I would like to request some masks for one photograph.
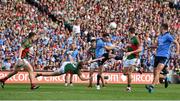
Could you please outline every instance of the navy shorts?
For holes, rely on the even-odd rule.
[[[164,67],[162,71],[161,70],[160,74],[165,75],[169,73],[168,69],[166,68],[168,68],[168,64],[170,60],[171,59],[167,59],[167,62],[166,62]]]
[[[98,66],[100,66],[104,64],[104,62],[108,60],[109,58],[109,53],[105,53],[101,56],[106,58],[103,59],[98,61]]]
[[[155,69],[157,67],[159,63],[166,65],[168,61],[168,59],[169,58],[165,57],[156,56],[155,58],[154,65]]]

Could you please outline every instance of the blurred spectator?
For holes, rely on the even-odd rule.
[[[11,60],[12,59],[6,58],[4,61],[3,65],[2,66],[2,70],[11,70],[11,65],[12,67]]]

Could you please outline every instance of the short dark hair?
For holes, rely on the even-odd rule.
[[[28,38],[31,38],[36,35],[35,34],[34,32],[30,32],[28,36]]]
[[[135,33],[135,28],[131,27],[129,29],[130,34],[131,33]]]
[[[93,39],[89,42],[95,42],[97,40]]]
[[[163,23],[161,26],[164,30],[168,30],[168,24],[167,23]]]
[[[110,34],[106,33],[101,36],[104,37],[110,36],[108,35]]]
[[[77,67],[80,69],[82,69],[83,63],[83,61],[81,61],[77,63]]]

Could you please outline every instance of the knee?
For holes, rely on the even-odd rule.
[[[126,74],[127,75],[131,75],[132,73],[128,71]]]
[[[160,73],[160,70],[156,68],[155,71],[155,73]]]
[[[102,75],[102,70],[99,70],[98,73],[98,75]]]

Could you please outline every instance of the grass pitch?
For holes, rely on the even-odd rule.
[[[4,89],[0,88],[0,100],[180,100],[180,85],[178,84],[171,84],[168,88],[164,88],[164,85],[157,85],[154,92],[150,94],[145,88],[145,85],[132,85],[133,89],[133,91],[131,92],[127,92],[125,91],[126,85],[120,84],[109,84],[105,87],[100,90],[96,90],[95,86],[92,88],[88,88],[86,84],[76,84],[75,83],[73,87],[70,86],[66,87],[62,84],[40,84],[41,87],[38,89],[33,91],[29,89],[31,85],[25,84],[6,84]]]

